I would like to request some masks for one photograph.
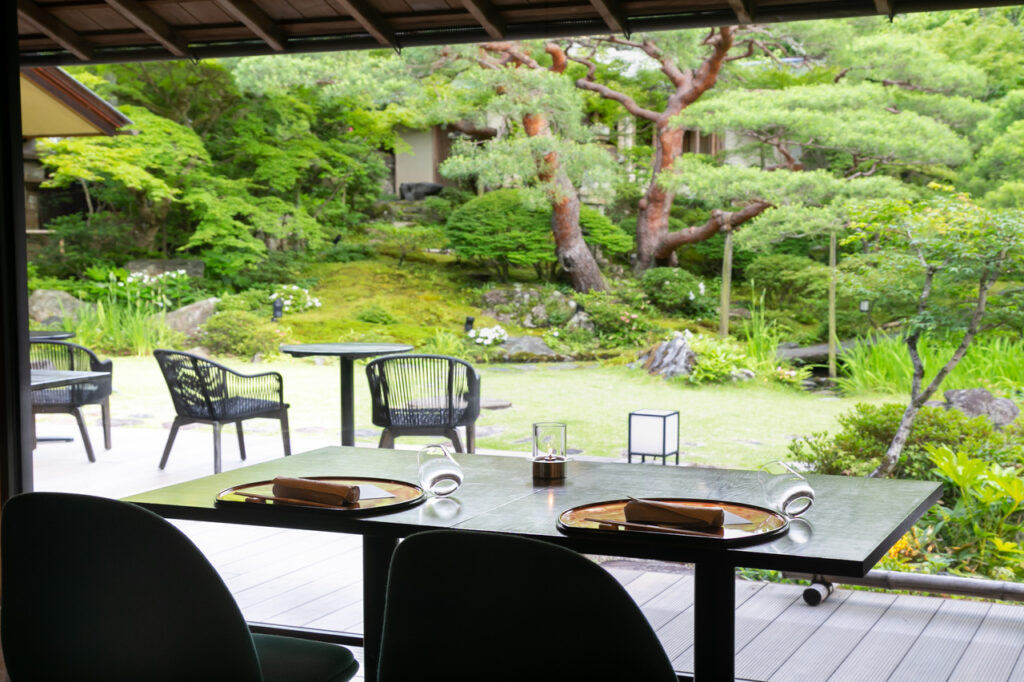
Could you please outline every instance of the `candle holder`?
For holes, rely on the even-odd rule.
[[[537,479],[564,479],[566,475],[566,464],[568,460],[566,453],[566,424],[557,422],[542,422],[533,424],[533,450],[531,460],[533,477]]]

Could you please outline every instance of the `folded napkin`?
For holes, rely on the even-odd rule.
[[[324,481],[301,478],[277,477],[273,480],[273,496],[340,506],[354,504],[360,499],[360,490],[358,486],[352,486],[328,481]]]
[[[721,528],[724,522],[724,511],[721,507],[713,506],[700,506],[677,502],[668,502],[642,501],[630,500],[624,507],[625,520],[629,522],[649,523],[698,528]]]

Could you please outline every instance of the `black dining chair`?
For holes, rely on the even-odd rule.
[[[100,361],[93,351],[80,345],[62,341],[38,341],[30,342],[29,356],[30,368],[38,369],[106,372],[107,376],[84,383],[32,391],[32,403],[33,415],[44,413],[67,413],[75,416],[89,462],[96,462],[95,456],[82,411],[84,405],[100,405],[105,449],[111,449],[111,423],[109,399],[112,391],[112,360]]]
[[[433,355],[402,354],[382,357],[369,362],[366,367],[372,403],[372,423],[383,428],[378,447],[392,448],[396,437],[414,435],[439,435],[451,440],[457,452],[464,452],[457,427],[466,427],[466,452],[475,452],[475,423],[480,411],[480,376],[476,369],[464,361],[447,356]]]
[[[235,423],[241,459],[246,459],[242,421],[254,418],[271,418],[280,420],[285,456],[291,455],[287,405],[283,400],[283,380],[280,373],[268,372],[251,375],[241,374],[201,356],[186,352],[158,349],[154,353],[171,395],[176,414],[159,466],[164,469],[180,426],[192,423],[212,424],[214,429],[214,472],[221,473],[221,429],[224,424]]]
[[[80,680],[137,681],[228,680],[235,682],[341,682],[352,677],[360,665],[345,647],[287,637],[251,633],[227,586],[196,546],[183,533],[158,515],[128,502],[68,493],[28,493],[13,497],[3,508],[0,536],[0,633],[7,670],[12,680]]]
[[[605,570],[574,551],[536,540],[507,535],[466,531],[430,531],[411,535],[394,551],[388,582],[377,682],[404,682],[417,679],[442,679],[452,682],[492,679],[561,681],[566,680],[673,682],[677,679],[669,659],[648,621],[623,587]]]

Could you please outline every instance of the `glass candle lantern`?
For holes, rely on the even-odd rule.
[[[564,478],[566,470],[566,424],[557,422],[541,422],[533,424],[532,453],[532,465],[534,478]]]

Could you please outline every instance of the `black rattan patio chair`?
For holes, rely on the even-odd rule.
[[[461,441],[456,428],[463,425],[466,430],[466,451],[475,452],[475,423],[480,411],[480,375],[469,363],[448,356],[403,354],[379,358],[368,363],[366,369],[372,401],[372,423],[384,428],[379,444],[383,449],[393,447],[395,437],[413,435],[438,435],[451,439],[457,452],[463,452]]]
[[[30,345],[30,367],[37,369],[106,372],[108,376],[85,383],[32,391],[33,415],[43,413],[69,413],[76,418],[89,462],[96,462],[81,408],[85,405],[100,404],[101,410],[105,449],[111,449],[111,428],[109,398],[112,391],[111,373],[112,360],[101,361],[90,349],[75,344],[61,341],[32,341]]]
[[[224,424],[235,423],[241,459],[246,459],[242,420],[256,418],[280,419],[285,456],[291,455],[287,409],[289,405],[283,402],[283,381],[279,372],[269,372],[252,375],[243,375],[215,362],[191,353],[160,349],[154,351],[171,395],[177,413],[159,465],[160,470],[165,467],[179,427],[191,423],[213,424],[214,430],[214,472],[221,473],[221,428]]]

